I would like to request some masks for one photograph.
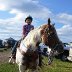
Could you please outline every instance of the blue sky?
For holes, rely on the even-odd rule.
[[[72,0],[40,0],[40,3],[45,6],[49,8],[49,10],[50,8],[52,12],[56,14],[59,13],[65,12],[71,14],[72,14],[72,7],[71,9],[72,4]]]
[[[5,19],[10,18],[16,16],[13,14],[11,14],[7,11],[0,11],[0,19]]]
[[[20,39],[22,36],[22,26],[25,24],[24,19],[29,15],[31,15],[33,18],[33,22],[32,24],[36,27],[41,26],[39,25],[46,24],[47,22],[47,18],[51,17],[49,18],[51,18],[51,22],[54,23],[55,23],[55,25],[59,38],[64,42],[72,42],[72,7],[71,9],[72,5],[72,0],[6,0],[8,1],[4,0],[0,0],[0,39],[7,39],[5,38],[13,37],[15,39]]]

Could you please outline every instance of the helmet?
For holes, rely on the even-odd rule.
[[[25,19],[25,23],[27,19],[30,19],[32,22],[33,18],[30,16],[29,16]]]

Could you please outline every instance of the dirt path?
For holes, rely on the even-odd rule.
[[[8,61],[11,51],[10,50],[2,50],[4,51],[0,51],[0,64],[5,62],[9,62]]]

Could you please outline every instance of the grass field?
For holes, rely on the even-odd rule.
[[[39,69],[39,72],[72,72],[72,63],[70,62],[64,62],[58,59],[54,59],[53,63],[50,65],[43,65],[41,69]],[[12,65],[14,64],[10,64],[6,61],[4,62],[0,62],[0,72],[18,72],[18,66],[16,64]],[[46,63],[47,63],[47,58],[44,57],[43,62]]]

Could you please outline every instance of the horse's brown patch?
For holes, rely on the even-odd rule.
[[[50,26],[47,24],[42,26],[41,34],[42,42],[46,44],[47,46],[48,42],[48,37],[46,36],[48,36],[46,32],[46,29]]]
[[[36,68],[36,61],[38,58],[38,52],[36,51],[27,51],[24,56],[24,60],[23,65],[26,65],[26,68],[32,68],[30,69],[35,68]]]

